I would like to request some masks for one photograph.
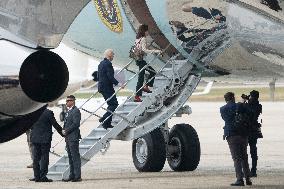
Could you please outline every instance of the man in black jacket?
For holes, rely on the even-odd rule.
[[[252,177],[256,177],[257,176],[256,172],[257,168],[257,162],[258,158],[257,151],[257,139],[259,138],[263,138],[263,136],[261,130],[261,124],[258,123],[258,118],[259,116],[262,112],[262,106],[259,102],[258,100],[259,96],[259,92],[255,90],[254,90],[250,92],[250,95],[247,106],[250,111],[251,116],[250,117],[251,129],[249,133],[248,141],[250,148],[250,152],[252,161],[251,170],[251,175]]]
[[[111,61],[112,61],[114,57],[114,53],[112,49],[107,49],[104,53],[105,57],[103,61],[101,61],[98,67],[98,90],[103,96],[105,100],[109,99],[115,92],[114,87],[112,86],[120,84],[119,83],[114,77],[114,70]],[[113,126],[111,125],[112,119],[112,115],[111,113],[107,111],[99,121],[104,123],[102,124],[103,128],[107,129],[108,128],[112,128]],[[108,105],[107,109],[112,112],[114,112],[118,105],[117,99],[115,94],[107,103]]]
[[[66,146],[67,151],[69,160],[70,170],[70,174],[68,179],[62,181],[67,181],[78,182],[82,181],[81,176],[81,160],[79,150],[79,141],[81,138],[79,127],[80,127],[81,114],[79,109],[75,106],[75,97],[72,95],[68,95],[66,101],[66,105],[68,110],[65,117],[64,121],[63,134],[65,136]]]
[[[54,113],[50,110],[46,109],[42,114],[38,120],[33,126],[30,135],[30,139],[32,143],[33,165],[34,174],[34,178],[29,180],[39,182],[52,182],[52,180],[47,178],[46,176],[48,172],[49,158],[49,153],[51,145],[52,137],[52,126],[54,127],[61,136],[63,136],[61,127],[56,121],[54,117]]]

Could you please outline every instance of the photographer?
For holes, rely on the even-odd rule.
[[[250,113],[250,127],[248,141],[250,148],[251,160],[252,158],[251,175],[252,177],[256,177],[257,176],[256,172],[257,168],[257,162],[258,158],[257,153],[257,146],[256,146],[258,137],[259,138],[263,138],[263,136],[261,132],[261,125],[262,124],[258,123],[258,118],[259,116],[262,112],[262,106],[259,102],[258,100],[259,96],[259,92],[255,90],[251,91],[249,96],[243,95],[242,96],[243,99],[248,100],[247,107]]]

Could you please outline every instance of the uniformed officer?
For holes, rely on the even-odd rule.
[[[33,126],[30,135],[30,139],[32,143],[33,164],[34,178],[29,180],[39,182],[52,182],[52,180],[47,178],[46,176],[48,172],[49,158],[49,153],[51,145],[52,137],[52,126],[54,127],[61,136],[63,136],[61,127],[56,121],[54,117],[54,113],[50,110],[46,109],[42,114],[38,120]]]

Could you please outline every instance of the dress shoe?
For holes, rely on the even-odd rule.
[[[152,93],[152,91],[148,88],[150,87],[147,86],[143,87],[142,91],[148,93]]]
[[[53,180],[52,179],[49,179],[47,177],[42,178],[38,182],[53,182]],[[37,181],[36,181],[37,182]]]
[[[34,178],[30,178],[29,181],[35,181],[37,179]],[[39,180],[38,178],[37,180]]]
[[[139,97],[141,96],[135,96],[134,98],[134,102],[142,102],[141,98]]]
[[[33,168],[33,164],[29,164],[31,165],[27,165],[27,168]]]
[[[75,178],[77,179],[73,179],[72,182],[81,182],[83,180],[80,178]]]
[[[68,182],[74,180],[74,178],[70,178],[66,179],[62,179],[63,182]]]
[[[252,185],[252,182],[250,178],[246,178],[246,185]]]
[[[244,181],[242,180],[237,180],[236,182],[231,184],[231,186],[244,186]]]
[[[109,125],[103,125],[103,128],[107,130],[109,128],[113,128],[115,126]]]
[[[105,120],[104,119],[102,116],[99,120],[100,124],[101,123]]]

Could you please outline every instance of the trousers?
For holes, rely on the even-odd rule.
[[[144,66],[147,65],[146,61],[144,60],[138,60],[140,61],[136,61],[137,66],[138,64],[139,70],[138,79],[136,87],[136,95],[138,96],[142,96],[142,89],[139,89],[143,86],[144,80],[145,70],[149,71],[150,77],[149,79],[153,79],[147,84],[149,87],[153,87],[155,77],[154,77],[156,73],[154,69],[150,66],[147,67],[147,68],[143,70],[142,70]],[[141,69],[142,71],[140,72]]]
[[[48,172],[49,158],[49,153],[51,145],[51,143],[33,143],[32,147],[33,153],[32,151],[33,157],[33,164],[34,178],[37,180],[44,178],[45,178]]]
[[[107,102],[108,106],[107,109],[111,111],[112,112],[116,111],[115,110],[118,106],[118,102],[116,97],[115,95]],[[109,127],[107,126],[111,125],[112,119],[112,114],[110,112],[106,111],[107,112],[103,115],[102,120],[102,121],[104,120],[103,126],[105,127]],[[102,91],[101,93],[103,96],[105,100],[106,100],[111,97],[114,93],[114,91],[112,92],[108,92]]]
[[[77,179],[81,178],[81,162],[79,150],[79,140],[75,141],[66,141],[66,145],[68,157],[69,159],[70,173],[69,178],[72,179]]]

